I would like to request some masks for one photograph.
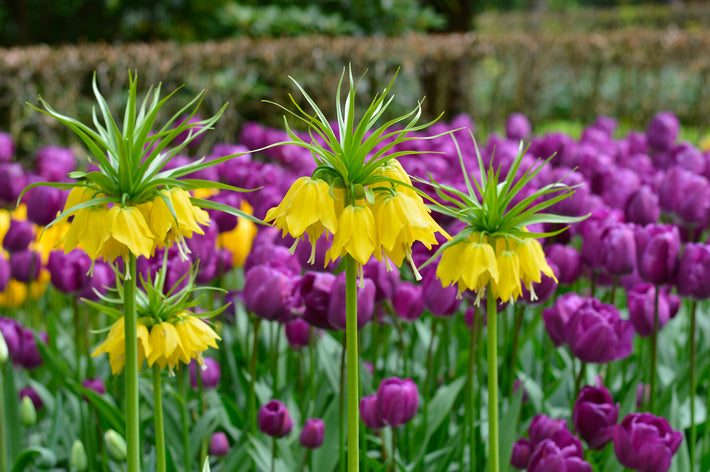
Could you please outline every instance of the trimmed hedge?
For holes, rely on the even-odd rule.
[[[489,128],[500,125],[510,112],[524,111],[534,123],[549,119],[591,120],[597,114],[608,114],[642,127],[653,113],[664,108],[676,112],[683,122],[699,125],[710,124],[710,91],[707,86],[710,70],[710,32],[639,30],[597,34],[513,34],[490,36],[471,34],[435,35],[415,34],[397,38],[309,37],[258,40],[246,39],[180,45],[173,43],[111,45],[70,45],[53,48],[43,46],[0,50],[0,129],[9,130],[26,148],[36,148],[37,136],[41,142],[62,142],[64,131],[25,104],[26,100],[35,103],[39,94],[57,109],[72,116],[90,117],[91,75],[96,71],[101,91],[113,101],[123,101],[128,69],[137,70],[141,86],[162,82],[166,92],[184,84],[187,91],[178,95],[186,99],[204,87],[210,89],[203,107],[205,114],[216,111],[226,100],[231,103],[212,140],[233,140],[240,126],[249,119],[275,124],[281,120],[281,110],[260,100],[268,99],[287,106],[289,92],[304,103],[287,76],[295,77],[325,110],[333,110],[333,92],[344,67],[351,62],[354,74],[368,73],[361,85],[363,99],[370,99],[372,90],[381,90],[400,67],[396,88],[398,112],[410,108],[425,93],[424,111],[431,117],[446,109],[447,119],[459,112],[469,112],[479,124]]]

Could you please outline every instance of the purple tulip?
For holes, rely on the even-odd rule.
[[[420,285],[416,285],[402,280],[397,287],[393,299],[393,306],[398,315],[405,320],[412,321],[420,317],[424,309],[424,301],[422,297],[422,289]]]
[[[23,333],[24,329],[20,323],[14,318],[0,317],[0,330],[7,346],[10,359],[16,362],[21,353],[22,349]]]
[[[612,439],[613,429],[618,420],[619,404],[614,404],[610,392],[604,387],[584,386],[575,403],[573,411],[573,421],[575,429],[586,442],[591,449],[601,449]]]
[[[291,292],[293,285],[291,277],[287,274],[277,269],[263,265],[259,265],[246,272],[245,283],[242,293],[246,308],[261,318],[272,321],[277,320],[288,320],[291,316]]]
[[[104,382],[101,378],[95,377],[97,378],[87,378],[82,381],[82,386],[87,389],[95,392],[100,395],[106,394],[106,387]]]
[[[604,236],[612,226],[622,224],[623,216],[619,210],[609,208],[609,207],[602,206],[591,211],[591,216],[581,224],[582,245],[581,252],[583,261],[590,269],[600,269],[604,267],[604,249],[605,245],[603,240]]]
[[[345,301],[346,295],[345,272],[341,272],[336,278],[333,284],[328,309],[327,320],[330,327],[335,330],[345,330],[346,326],[346,305]],[[357,289],[357,326],[359,330],[372,319],[374,311],[375,285],[371,279],[364,279],[361,285]]]
[[[11,162],[2,162],[0,165],[0,199],[5,201],[14,205],[20,194],[27,184],[27,177],[23,168],[19,163]]]
[[[28,386],[21,389],[18,393],[19,399],[21,400],[25,397],[29,397],[36,411],[40,410],[45,406],[41,398],[37,392],[34,388]]]
[[[252,268],[262,265],[278,269],[285,273],[296,275],[301,274],[301,266],[298,258],[290,253],[287,247],[276,245],[268,241],[259,241],[255,240],[255,244],[246,259],[244,265],[244,274],[248,273]]]
[[[91,267],[92,262],[88,255],[82,250],[76,249],[66,254],[61,251],[52,251],[49,256],[47,266],[51,279],[51,281],[55,288],[65,293],[74,294],[83,289],[89,284],[91,280],[87,274]]]
[[[70,148],[64,148],[52,146],[47,146],[38,151],[36,164],[38,174],[45,180],[55,182],[65,181],[68,173],[76,169],[76,160],[73,153]]]
[[[324,233],[315,241],[315,251],[313,251],[310,242],[301,242],[296,246],[295,254],[301,266],[309,270],[318,271],[330,271],[336,266],[333,261],[326,262],[326,254],[331,246],[331,242]],[[365,277],[373,278],[367,271],[367,263],[365,267]],[[375,262],[375,259],[370,260]]]
[[[360,413],[362,420],[366,427],[376,431],[386,427],[384,420],[380,414],[378,408],[378,398],[376,394],[373,395],[362,397],[360,401]]]
[[[698,225],[707,219],[710,199],[710,184],[704,176],[692,174],[688,174],[682,182],[680,192],[686,198],[680,198],[677,203],[676,209],[676,213],[685,224],[692,225]]]
[[[97,294],[106,294],[109,288],[114,286],[115,282],[115,276],[112,268],[106,263],[94,262],[93,274],[89,280],[88,284],[78,292],[77,297],[96,301],[98,298]]]
[[[614,276],[620,276],[630,274],[635,270],[636,252],[635,236],[633,228],[629,225],[621,224],[617,224],[609,227],[604,233],[602,237],[602,248],[603,268],[607,274]]]
[[[581,273],[581,255],[577,249],[573,247],[560,244],[553,244],[545,249],[547,261],[553,263],[558,267],[560,273],[556,273],[559,283],[565,285],[570,285],[577,280]]]
[[[202,367],[194,361],[190,363],[190,381],[192,389],[196,391],[199,387],[199,384],[197,376],[199,371],[200,378],[204,389],[211,390],[218,387],[221,377],[221,370],[219,362],[215,359],[210,357],[204,357]]]
[[[638,228],[636,232],[637,266],[639,275],[646,281],[656,285],[662,285],[672,282],[676,274],[679,261],[680,237],[677,227],[673,226],[653,224]]]
[[[669,112],[659,112],[651,120],[646,131],[646,137],[649,145],[659,151],[666,151],[671,149],[677,138],[680,126],[679,121],[675,115]]]
[[[386,299],[392,300],[398,285],[401,273],[397,270],[388,270],[386,264],[375,259],[371,258],[363,267],[363,271],[364,277],[369,278],[375,283],[376,291],[375,302],[379,302]]]
[[[625,208],[625,218],[629,223],[633,223],[641,225],[645,225],[657,222],[660,215],[660,209],[658,197],[649,186],[643,185],[631,195],[627,201]]]
[[[295,349],[309,345],[310,339],[310,335],[311,325],[301,318],[298,317],[293,320],[285,324],[285,333],[290,346]]]
[[[632,342],[634,331],[631,322],[620,318],[618,310],[614,305],[603,304],[598,300],[593,298],[585,300],[582,304],[570,317],[565,327],[565,338],[572,354],[585,362],[604,363],[624,358],[630,355],[632,348]]]
[[[544,414],[537,414],[532,420],[528,429],[528,435],[534,448],[543,441],[551,437],[555,433],[560,430],[566,430],[568,429],[566,420],[560,419],[553,419]]]
[[[454,285],[447,287],[443,287],[440,280],[436,278],[434,270],[430,270],[423,274],[422,287],[424,301],[426,308],[436,316],[447,317],[452,315],[457,312],[461,302],[461,299],[457,297],[458,291],[458,287]]]
[[[419,393],[416,385],[410,378],[404,379],[393,377],[382,380],[377,391],[377,407],[379,414],[387,425],[394,427],[408,423],[415,416],[419,403]]]
[[[322,419],[318,418],[311,418],[305,421],[299,440],[302,446],[308,449],[317,449],[322,445],[324,437],[324,423]]]
[[[26,194],[27,214],[28,220],[40,226],[46,226],[57,216],[58,212],[62,210],[66,199],[66,192],[56,188],[42,186],[34,188]]]
[[[223,457],[228,455],[230,446],[228,438],[224,432],[214,432],[211,437],[209,447],[209,455],[216,457]]]
[[[592,472],[591,465],[583,460],[583,454],[579,440],[566,431],[561,431],[557,436],[564,436],[564,442],[560,446],[561,439],[546,439],[536,447],[535,451],[532,456],[527,471],[530,472]]]
[[[520,113],[512,113],[506,122],[506,137],[509,139],[519,141],[528,138],[531,132],[531,125],[526,116]]]
[[[333,329],[330,325],[328,319],[328,310],[330,303],[331,294],[336,277],[332,273],[310,272],[306,272],[295,285],[294,290],[294,311],[302,316],[309,324],[325,329]]]
[[[520,438],[514,443],[510,461],[512,466],[517,469],[522,470],[527,469],[534,449],[532,444],[527,438]]]
[[[277,400],[272,400],[259,409],[257,420],[259,428],[262,432],[276,438],[280,438],[289,434],[293,426],[293,422],[285,405],[281,402]]]
[[[15,360],[18,364],[27,369],[30,370],[40,367],[43,363],[41,355],[38,348],[34,333],[28,329],[22,328],[20,335],[21,339],[19,356],[17,356]],[[46,333],[40,333],[38,336],[42,342],[47,343],[47,337]]]
[[[641,472],[665,472],[670,468],[672,457],[677,451],[683,439],[682,432],[672,430],[668,422],[665,418],[655,416],[649,413],[633,413],[626,416],[620,424],[616,426],[613,433],[614,449],[617,459],[624,467]]]
[[[710,248],[707,244],[689,243],[685,247],[680,260],[676,283],[677,290],[679,295],[688,297],[692,297],[699,300],[710,298]]]
[[[651,284],[645,283],[635,285],[631,290],[627,290],[627,301],[629,313],[629,318],[639,336],[644,337],[650,336],[654,330],[655,306],[655,295],[657,287]],[[669,298],[671,297],[661,290],[658,299],[658,329],[660,330],[669,320],[672,316]]]
[[[238,221],[236,215],[216,210],[207,210],[210,216],[210,218],[216,225],[218,233],[222,233],[230,231],[236,228]],[[240,208],[242,198],[238,193],[230,191],[222,191],[210,199],[210,200],[235,208]]]
[[[540,283],[532,282],[532,292],[525,286],[522,287],[522,302],[531,305],[540,305],[547,301],[555,291],[557,287],[557,282],[552,278],[542,273]],[[560,270],[554,262],[548,261],[549,266],[555,275],[559,274]]]
[[[702,151],[698,149],[689,142],[684,142],[672,149],[673,163],[694,174],[701,175],[705,173],[706,169],[706,161]]]
[[[11,277],[20,282],[27,284],[37,279],[40,273],[42,265],[41,255],[37,252],[28,249],[21,251],[12,253],[10,256],[10,269]]]
[[[21,220],[11,219],[9,227],[2,243],[5,250],[12,253],[26,250],[31,242],[33,242],[35,238],[35,232],[32,223],[26,220]]]
[[[571,292],[560,296],[553,306],[543,310],[542,314],[546,329],[555,346],[559,346],[566,343],[565,333],[565,329],[568,322],[573,313],[585,302],[585,299],[575,293]]]
[[[15,145],[13,140],[10,134],[4,132],[0,132],[0,162],[6,162],[11,161],[14,155],[15,149]]]

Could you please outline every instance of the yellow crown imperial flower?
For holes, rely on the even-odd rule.
[[[183,317],[175,318],[170,321],[164,321],[154,324],[150,331],[151,354],[148,358],[148,365],[152,366],[156,362],[162,370],[167,366],[172,372],[180,363],[187,364],[194,358],[199,364],[203,363],[202,353],[210,347],[217,348],[216,340],[222,339],[205,322],[193,315],[185,313]]]
[[[111,235],[111,225],[107,223],[109,210],[106,204],[100,204],[94,206],[83,208],[74,213],[74,218],[63,240],[64,250],[66,254],[77,247],[81,247],[91,259],[95,260],[101,254],[101,250],[105,242]]]
[[[166,245],[171,241],[175,241],[182,257],[185,259],[190,252],[183,238],[191,238],[194,233],[205,234],[200,225],[209,225],[210,221],[208,213],[192,204],[189,193],[181,188],[172,188],[168,190],[161,190],[152,202],[149,212],[149,225],[155,234],[155,238],[161,246]]]
[[[331,248],[326,252],[326,260],[335,260],[346,253],[350,254],[359,264],[364,265],[372,255],[378,256],[377,251],[378,244],[377,235],[373,213],[369,206],[365,205],[356,204],[346,206],[340,215],[338,232],[335,234]]]
[[[496,260],[499,272],[498,281],[492,279],[491,284],[494,295],[503,302],[509,301],[514,302],[522,293],[520,267],[520,263],[516,252],[506,249],[497,253]]]
[[[105,341],[95,348],[91,356],[92,358],[104,353],[108,353],[112,372],[114,375],[122,371],[125,365],[125,320],[122,316],[113,324]],[[151,344],[149,338],[149,333],[147,327],[139,321],[137,325],[138,351],[138,363],[139,369],[146,357],[151,356]]]
[[[517,253],[520,263],[520,269],[522,282],[528,290],[533,301],[537,299],[532,283],[540,283],[542,278],[541,273],[553,279],[557,282],[557,279],[553,271],[545,259],[545,255],[541,245],[537,240],[530,238],[524,238],[519,243],[514,246],[513,250]]]

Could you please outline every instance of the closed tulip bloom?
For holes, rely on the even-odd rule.
[[[90,284],[91,279],[87,274],[93,264],[90,259],[82,250],[76,249],[65,254],[61,251],[52,251],[49,256],[47,266],[51,279],[52,285],[57,289],[65,293],[76,293]]]
[[[446,286],[442,286],[442,282],[436,278],[434,270],[427,270],[421,284],[422,288],[422,294],[426,308],[436,316],[447,317],[456,313],[461,303],[461,298],[457,296],[459,289],[456,285]]]
[[[707,219],[710,196],[710,182],[703,176],[690,173],[686,176],[681,185],[680,194],[685,198],[680,198],[677,204],[676,213],[684,223],[691,225],[696,225],[700,224]]]
[[[507,138],[513,140],[519,141],[528,138],[531,132],[531,124],[525,115],[520,113],[513,113],[507,118],[505,129]]]
[[[680,126],[678,118],[670,112],[665,111],[656,113],[650,122],[646,131],[646,136],[648,144],[659,151],[668,151],[673,145],[677,138]]]
[[[361,398],[359,406],[360,413],[362,420],[366,427],[375,431],[379,430],[385,427],[386,425],[378,409],[378,398],[376,394],[375,394]]]
[[[190,362],[190,383],[193,390],[197,390],[199,385],[197,377],[199,372],[203,388],[209,390],[215,389],[219,384],[221,377],[221,369],[218,361],[211,357],[203,357],[203,365],[201,366],[195,362]]]
[[[215,432],[211,437],[209,445],[209,455],[216,457],[223,457],[228,455],[230,446],[228,438],[224,432]]]
[[[43,362],[37,343],[34,332],[29,329],[22,328],[20,335],[21,338],[19,355],[15,359],[16,363],[27,369],[34,369],[42,366]],[[46,333],[41,333],[37,336],[46,344],[47,342],[47,337]]]
[[[554,419],[544,414],[537,414],[532,420],[528,429],[528,435],[534,448],[543,441],[551,437],[555,433],[560,430],[568,430],[567,421],[562,419]]]
[[[410,379],[401,379],[396,377],[392,377],[383,380],[378,387],[377,396],[377,407],[379,412],[385,423],[393,427],[408,423],[415,416],[419,402],[419,393],[416,384]]]
[[[659,199],[655,192],[647,185],[643,185],[630,196],[625,207],[625,218],[627,222],[641,225],[645,225],[657,222],[660,215]]]
[[[566,343],[565,330],[567,323],[574,312],[584,303],[584,299],[575,293],[571,292],[560,296],[553,306],[544,309],[542,315],[546,329],[555,346],[559,346]]]
[[[5,202],[15,204],[18,197],[27,184],[27,176],[23,168],[19,163],[13,162],[2,162],[0,165],[0,199],[4,200]]]
[[[264,265],[260,265],[253,268],[246,273],[245,284],[242,292],[246,308],[261,318],[271,321],[288,319],[291,315],[290,311],[291,295],[293,284],[292,278],[284,272]]]
[[[627,301],[629,313],[629,318],[639,336],[644,337],[650,336],[654,332],[655,312],[655,291],[657,287],[651,284],[645,283],[635,285],[632,289],[627,291]],[[658,329],[660,330],[669,320],[672,316],[670,305],[669,297],[662,289],[658,298]]]
[[[402,280],[398,285],[394,295],[393,304],[395,310],[400,317],[408,321],[412,321],[420,317],[424,309],[424,301],[422,295],[422,287]]]
[[[380,302],[386,299],[392,300],[399,283],[400,277],[400,271],[388,269],[386,263],[371,258],[363,267],[363,273],[364,277],[371,279],[375,284],[376,289],[375,302]]]
[[[621,319],[617,308],[613,305],[603,304],[596,299],[587,299],[571,316],[565,327],[565,338],[573,355],[585,362],[604,363],[627,357],[632,352],[633,327],[630,321]]]
[[[669,213],[676,213],[679,201],[685,197],[681,192],[683,183],[688,177],[690,173],[683,169],[677,166],[673,166],[662,174],[662,178],[658,190],[659,202],[662,210]]]
[[[330,328],[336,330],[346,330],[346,282],[345,273],[343,272],[337,276],[332,288],[328,309],[327,317]],[[375,285],[370,279],[364,279],[357,289],[357,326],[359,330],[366,324],[371,321],[374,313]]]
[[[29,221],[25,220],[11,219],[9,228],[3,239],[2,244],[4,249],[9,252],[16,252],[26,250],[31,242],[33,242],[35,238],[35,232],[32,223]]]
[[[92,390],[100,395],[106,393],[106,387],[104,382],[101,378],[95,377],[97,378],[87,378],[82,381],[82,386],[87,389]]]
[[[655,416],[649,413],[633,413],[626,416],[619,425],[615,427],[613,435],[615,455],[620,463],[625,467],[638,472],[665,472],[670,468],[672,457],[677,451],[683,439],[682,432],[672,430],[666,418]]]
[[[648,225],[636,231],[637,265],[639,275],[647,282],[657,285],[662,285],[672,282],[676,274],[679,262],[680,236],[677,227],[664,225]]]
[[[688,297],[692,297],[699,300],[710,298],[710,248],[707,244],[689,243],[685,247],[680,260],[676,283],[676,287],[679,295]]]
[[[0,317],[0,330],[7,346],[8,353],[11,359],[15,360],[20,356],[22,345],[22,332],[24,328],[22,326],[15,318]]]
[[[295,349],[309,345],[311,326],[306,321],[301,318],[295,318],[295,319],[285,324],[285,333],[290,346]]]
[[[525,438],[520,438],[514,443],[510,462],[513,467],[520,470],[523,470],[527,468],[531,458],[534,449],[531,442]]]
[[[49,181],[60,182],[65,180],[70,172],[76,169],[76,160],[71,149],[53,146],[48,146],[38,150],[36,163],[37,171],[42,178]]]
[[[552,439],[547,439],[538,445],[531,459],[527,471],[530,472],[592,472],[591,465],[584,460],[580,449],[578,453],[575,448],[569,447],[561,447]]]
[[[280,438],[289,434],[293,426],[293,422],[285,405],[281,402],[277,400],[272,400],[260,408],[257,419],[259,429],[266,434],[276,438]]]
[[[314,326],[326,329],[332,329],[328,320],[328,312],[332,290],[337,276],[330,273],[312,272],[307,272],[296,284],[294,290],[295,297],[294,304],[294,311],[298,311],[305,321]]]
[[[573,421],[575,429],[586,442],[591,449],[601,449],[612,440],[613,430],[618,420],[619,405],[614,403],[610,393],[605,387],[584,386],[581,391],[575,403],[573,411]]]
[[[40,253],[28,249],[21,251],[12,253],[10,257],[11,277],[20,282],[27,284],[36,280],[40,274],[42,266],[42,258]]]
[[[322,419],[318,418],[311,418],[305,421],[299,440],[302,446],[309,449],[316,449],[322,445],[324,437],[324,423]]]
[[[630,274],[635,270],[636,254],[635,235],[632,227],[624,224],[619,224],[610,227],[603,235],[602,240],[603,267],[606,273],[613,276],[620,276]]]
[[[28,386],[23,388],[18,392],[18,396],[20,400],[26,397],[30,399],[35,409],[36,410],[40,410],[45,406],[41,398],[37,392],[34,388]]]

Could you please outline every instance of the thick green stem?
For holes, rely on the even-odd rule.
[[[396,472],[396,448],[397,444],[396,437],[396,429],[395,427],[391,427],[391,449],[392,453],[391,470],[392,472]]]
[[[7,440],[5,409],[4,386],[5,365],[1,363],[0,368],[0,472],[6,472],[7,470],[8,453]]]
[[[498,420],[498,373],[497,350],[497,323],[496,298],[493,294],[492,288],[489,283],[487,290],[487,326],[488,382],[487,386],[488,392],[488,432],[489,448],[488,469],[489,472],[499,472],[499,443]]]
[[[272,436],[272,441],[271,462],[271,472],[275,472],[276,452],[276,438]]]
[[[345,472],[347,467],[347,462],[345,444],[345,424],[346,418],[345,395],[346,391],[345,387],[346,371],[346,341],[344,337],[341,352],[341,370],[340,381],[339,404],[339,469],[341,472]]]
[[[689,446],[690,460],[691,464],[695,464],[696,463],[695,450],[697,439],[697,429],[695,419],[695,404],[696,382],[695,374],[696,360],[695,346],[696,318],[696,313],[697,301],[693,300],[691,304],[690,313],[690,338],[689,342],[690,348],[690,370],[689,374],[690,380],[690,403],[691,419],[690,442]],[[691,470],[695,467],[691,466]]]
[[[136,258],[131,252],[126,265],[127,271],[124,286],[125,363],[126,413],[127,472],[140,472],[140,431],[138,377],[139,368],[138,363],[137,334],[136,291]]]
[[[649,379],[650,390],[649,403],[649,410],[652,414],[654,411],[655,387],[656,382],[657,344],[659,325],[659,301],[660,287],[656,285],[655,287],[654,308],[654,320],[653,329],[650,342],[650,353],[651,357]]]
[[[154,409],[154,416],[156,456],[157,460],[156,464],[157,472],[166,472],[165,440],[164,433],[163,407],[162,402],[162,378],[160,368],[156,362],[153,366],[153,387]]]
[[[346,276],[346,336],[347,358],[347,386],[348,392],[347,396],[348,454],[348,472],[359,472],[359,374],[357,314],[357,271],[356,262],[350,255],[346,255],[344,259]]]
[[[185,369],[180,369],[178,373],[178,379],[181,397],[180,405],[180,413],[182,432],[183,459],[186,471],[191,470],[191,456],[190,451],[189,428],[187,405],[188,405],[188,393],[189,389],[188,384],[189,380],[185,374]]]

